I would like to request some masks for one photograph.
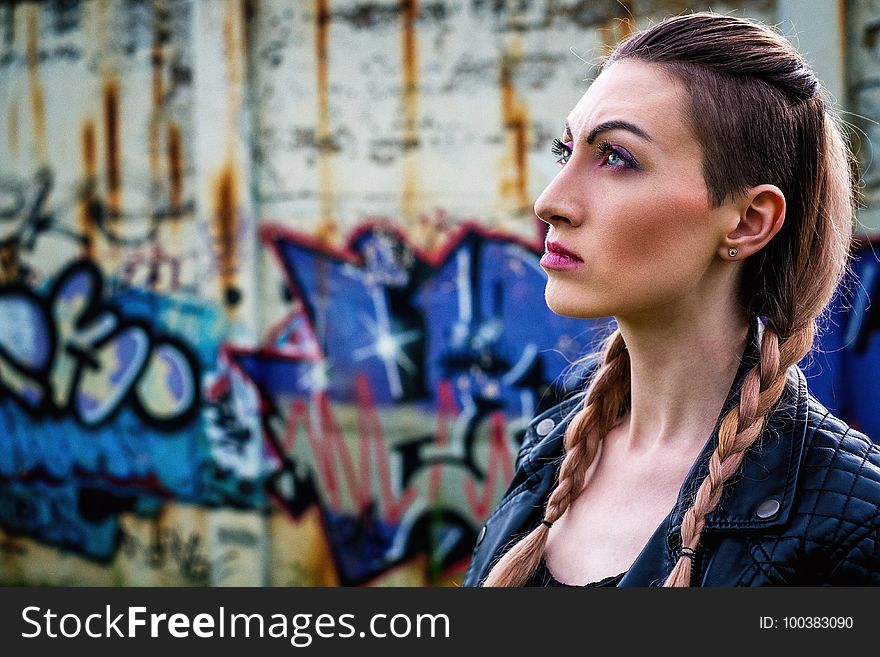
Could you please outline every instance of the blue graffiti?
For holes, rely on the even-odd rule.
[[[205,355],[216,357],[218,344],[195,351],[185,341],[193,337],[203,343],[220,329],[202,313],[180,311],[181,304],[127,288],[108,298],[100,271],[91,262],[78,261],[65,268],[45,290],[33,290],[17,282],[0,288],[0,504],[0,524],[9,533],[25,535],[105,562],[118,551],[119,512],[155,513],[161,500],[171,498],[196,504],[205,500],[205,463],[209,457],[201,426],[196,421],[202,409],[201,364]],[[163,327],[175,325],[176,336],[166,332]]]
[[[75,484],[55,485],[39,482],[0,481],[0,524],[8,533],[36,536],[43,542],[84,553],[98,560],[108,560],[117,548],[119,524],[116,516],[97,519],[86,519],[81,512],[80,491]]]
[[[158,335],[143,321],[124,316],[117,308],[102,299],[102,278],[97,268],[86,260],[70,266],[60,275],[44,299],[26,287],[13,285],[0,289],[0,388],[34,416],[62,416],[70,413],[83,427],[95,427],[109,421],[126,402],[147,423],[165,431],[184,427],[193,420],[197,412],[200,394],[199,369],[196,359],[185,344],[170,336]]]
[[[541,300],[547,276],[538,265],[539,249],[468,226],[450,241],[454,245],[435,260],[413,249],[396,230],[374,224],[358,232],[343,252],[317,247],[309,237],[281,232],[270,236],[321,353],[319,358],[285,358],[270,351],[235,355],[244,368],[265,392],[277,394],[301,394],[325,388],[335,401],[354,401],[356,374],[365,375],[379,405],[416,400],[432,402],[440,379],[455,381],[458,400],[464,407],[483,402],[517,416],[535,411],[536,397],[552,386],[557,393],[573,388],[580,380],[572,362],[602,336],[609,322],[578,320],[555,315]]]
[[[326,490],[319,488],[314,463],[303,463],[286,450],[276,429],[291,398],[315,399],[320,393],[343,405],[359,405],[358,381],[369,390],[377,407],[409,403],[447,412],[456,407],[456,428],[445,445],[439,445],[433,427],[393,446],[391,458],[398,464],[392,489],[402,491],[435,466],[484,483],[488,473],[476,441],[495,412],[509,419],[511,440],[521,440],[524,419],[583,383],[583,375],[574,362],[609,330],[608,320],[586,321],[555,316],[542,301],[546,277],[538,262],[542,248],[469,225],[450,237],[447,247],[436,255],[419,252],[394,228],[373,223],[358,230],[343,251],[317,245],[311,237],[271,228],[264,235],[282,262],[294,311],[272,332],[262,349],[232,349],[229,356],[258,388],[266,410],[264,426],[267,441],[281,462],[266,483],[268,492],[294,516],[315,505],[319,507],[339,577],[346,586],[366,583],[391,567],[425,552],[435,573],[468,557],[477,531],[469,515],[439,502],[429,508],[417,504],[405,520],[385,518],[375,501],[353,513],[328,503]],[[439,390],[447,390],[441,404]]]

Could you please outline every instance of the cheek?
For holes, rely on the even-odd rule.
[[[624,269],[643,276],[650,271],[687,268],[690,263],[702,265],[706,253],[710,252],[708,206],[704,197],[685,193],[671,195],[668,191],[658,192],[645,195],[638,203],[629,203],[625,210],[618,211],[616,221],[608,221],[604,242],[608,245],[608,254]]]

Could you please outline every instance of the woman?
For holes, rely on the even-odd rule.
[[[853,227],[853,180],[848,150],[815,75],[786,40],[767,27],[731,16],[700,13],[671,18],[621,42],[569,117],[554,150],[563,168],[535,203],[536,215],[549,225],[543,267],[547,273],[546,302],[554,312],[576,318],[615,316],[617,328],[607,341],[585,391],[534,419],[526,434],[513,482],[480,534],[464,584],[469,586],[576,585],[664,586],[880,585],[880,451],[872,442],[829,414],[809,393],[797,363],[811,350],[819,318],[845,271]]]

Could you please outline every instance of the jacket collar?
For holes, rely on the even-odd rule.
[[[733,531],[765,528],[786,523],[792,508],[807,426],[808,395],[805,377],[798,367],[792,367],[787,374],[787,382],[780,402],[769,418],[761,437],[746,453],[740,470],[725,486],[719,506],[706,517],[705,531]],[[717,445],[720,421],[739,400],[742,383],[746,375],[759,360],[763,324],[756,318],[751,325],[741,363],[712,434],[684,480],[675,507],[664,522],[668,542],[671,546],[678,540],[683,513],[690,507],[695,491],[708,473],[708,462]],[[554,420],[555,428],[531,450],[523,463],[530,477],[536,478],[544,474],[537,472],[552,463],[558,465],[562,450],[564,429],[579,409],[583,391],[544,415]]]
[[[739,472],[725,484],[721,502],[706,518],[705,531],[728,531],[761,529],[786,523],[791,513],[805,440],[808,412],[808,395],[805,377],[798,367],[791,367],[787,374],[786,385],[779,403],[771,413],[760,438],[746,453]],[[720,421],[739,400],[744,377],[759,360],[763,326],[757,318],[752,325],[741,365],[711,436],[686,477],[671,517],[670,534],[677,538],[683,513],[690,507],[695,491],[708,473],[708,462],[717,445]]]

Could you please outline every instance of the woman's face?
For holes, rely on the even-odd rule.
[[[655,65],[625,60],[614,63],[601,74],[570,113],[561,140],[553,145],[562,168],[535,203],[535,213],[550,226],[547,236],[547,252],[540,262],[548,277],[545,298],[552,311],[565,316],[654,318],[699,307],[704,296],[718,292],[719,281],[731,278],[729,264],[719,254],[727,249],[723,238],[737,226],[738,212],[733,203],[712,209],[702,171],[702,151],[686,117],[687,97],[682,85]],[[568,251],[571,258],[553,252]]]

